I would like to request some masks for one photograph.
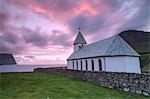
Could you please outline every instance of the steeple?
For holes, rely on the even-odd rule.
[[[87,43],[80,31],[80,27],[79,30],[79,31],[77,36],[73,44],[74,44],[74,51],[78,51],[87,44]]]
[[[79,31],[77,36],[73,44],[75,45],[76,44],[87,44],[87,43],[80,31],[80,27],[79,30]]]

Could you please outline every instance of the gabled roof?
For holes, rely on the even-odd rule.
[[[92,57],[105,56],[124,56],[122,55],[129,56],[139,56],[139,54],[128,44],[119,36],[117,35],[103,40],[101,41],[95,42],[88,45],[87,45],[78,51],[73,52],[69,58],[67,59],[69,60],[73,59],[86,58]]]
[[[73,44],[75,45],[76,44],[87,44],[87,43],[80,31],[79,32]]]

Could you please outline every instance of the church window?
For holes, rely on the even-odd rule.
[[[97,60],[99,61],[99,71],[102,71],[102,64],[101,59]]]
[[[82,59],[81,61],[81,72],[82,70]]]
[[[76,69],[78,70],[78,61],[76,61],[76,65],[77,65]]]
[[[92,59],[92,71],[94,71],[94,61]]]
[[[74,60],[73,62],[73,70],[74,68]]]
[[[88,64],[86,59],[86,72],[88,69]]]

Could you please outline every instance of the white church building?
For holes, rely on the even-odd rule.
[[[87,43],[80,31],[79,32],[73,44],[74,46],[74,51],[69,57],[67,60],[67,69],[77,70],[86,71],[101,71],[116,72],[120,72],[137,73],[141,73],[139,57],[140,55],[122,38],[118,35],[96,42],[92,43],[87,45]]]

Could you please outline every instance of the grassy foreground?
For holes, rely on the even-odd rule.
[[[92,84],[91,84],[87,82],[78,80],[71,78],[64,77],[50,74],[42,73],[37,73],[33,72],[35,73],[1,73],[0,76],[0,99],[55,99],[53,98],[62,99],[72,99],[77,98],[77,99],[81,98],[97,99],[147,99],[149,98],[141,95],[139,95],[134,94],[106,88]]]

